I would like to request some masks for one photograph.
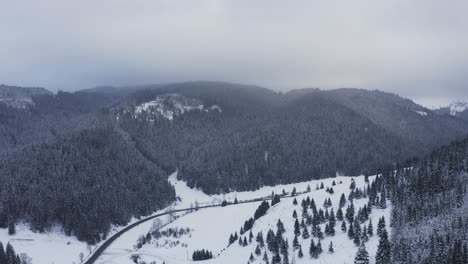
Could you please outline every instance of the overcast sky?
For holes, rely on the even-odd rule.
[[[0,15],[0,82],[13,85],[40,86],[53,90],[75,90],[100,85],[123,85],[195,80],[214,80],[256,84],[279,90],[307,87],[327,88],[354,87],[391,91],[425,104],[443,104],[453,100],[468,98],[468,0],[437,1],[433,0],[338,1],[212,0],[183,1],[175,0],[85,0],[75,1],[53,0],[1,0]]]

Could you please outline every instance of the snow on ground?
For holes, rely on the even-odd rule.
[[[110,246],[96,263],[103,264],[123,264],[131,263],[130,257],[136,253],[149,264],[153,261],[157,263],[176,264],[191,263],[190,259],[193,251],[199,249],[207,249],[212,251],[215,258],[202,263],[224,263],[229,264],[246,263],[250,255],[254,251],[256,244],[252,243],[246,247],[239,246],[237,242],[227,247],[229,235],[238,231],[245,221],[251,217],[260,203],[259,202],[204,209],[165,216],[142,224],[132,229],[121,236]],[[300,219],[301,211],[300,201],[308,196],[316,201],[317,209],[322,207],[325,198],[331,198],[335,213],[337,212],[339,200],[342,193],[348,196],[351,177],[341,177],[268,187],[263,187],[256,191],[236,192],[220,195],[207,195],[199,190],[189,188],[186,183],[177,179],[177,174],[173,173],[168,180],[175,188],[178,200],[169,207],[153,213],[157,214],[169,210],[187,208],[197,205],[219,204],[223,199],[232,202],[236,198],[240,201],[272,196],[272,192],[279,194],[285,191],[289,193],[295,187],[298,192],[304,192],[310,185],[312,192],[296,196],[299,205],[293,206],[293,198],[283,198],[281,202],[268,210],[267,215],[256,221],[252,230],[255,236],[261,230],[265,239],[267,232],[271,227],[276,232],[276,224],[279,218],[284,222],[286,232],[284,236],[288,239],[290,247],[290,261],[293,255],[292,246],[294,220],[291,213],[296,210]],[[27,253],[32,259],[34,264],[80,263],[79,256],[82,251],[87,256],[95,247],[89,247],[83,242],[78,241],[75,237],[65,236],[59,227],[45,234],[32,232],[26,224],[19,224],[16,235],[8,236],[6,229],[0,229],[0,240],[4,245],[9,242],[14,246],[18,253]],[[335,237],[326,237],[321,241],[324,252],[314,263],[353,263],[355,253],[357,249],[352,242],[340,228],[341,222],[337,221]],[[146,244],[140,250],[134,249],[138,238],[146,234],[154,227],[156,221],[162,227],[162,231],[171,228],[188,228],[191,232],[178,238],[180,244],[172,246],[157,247],[153,244]],[[388,231],[389,227],[391,206],[389,202],[387,210],[374,209],[370,217],[373,222],[375,232],[379,218],[385,215]],[[297,250],[295,260],[298,264],[311,262],[308,253],[310,239],[304,241],[300,238],[304,255],[302,259],[297,258]],[[366,245],[371,257],[371,264],[377,248],[378,238],[374,235]],[[354,177],[357,187],[362,188],[364,184],[364,176]],[[357,210],[367,202],[367,198],[353,201]],[[332,240],[336,250],[334,254],[327,253],[328,244]],[[328,194],[325,189],[331,186],[332,181],[336,182],[333,195]],[[122,227],[113,226],[111,234],[118,232]],[[323,181],[325,188],[321,190],[314,190]],[[262,263],[260,257],[254,263]],[[321,224],[322,232],[325,224]],[[134,218],[131,223],[138,220]]]
[[[25,224],[20,224],[16,226],[16,234],[9,237],[7,228],[0,228],[0,241],[5,246],[9,242],[13,245],[17,253],[25,253],[32,258],[33,264],[65,264],[80,263],[80,253],[83,253],[85,257],[89,256],[90,251],[95,250],[96,246],[88,246],[87,243],[80,241],[74,236],[66,236],[61,228],[57,227],[44,233],[36,233],[30,230],[29,225]],[[191,207],[197,201],[201,205],[208,204],[214,202],[212,198],[200,191],[189,188],[184,182],[178,181],[175,173],[169,177],[170,183],[174,185],[177,194],[180,200],[167,208],[153,213],[157,214],[173,208],[184,208]],[[135,227],[112,244],[111,250],[119,252],[127,252],[129,247],[131,250],[136,240],[142,233],[146,233],[153,221],[149,222]],[[113,226],[110,231],[110,235],[115,234],[124,227],[121,226]],[[129,224],[139,220],[134,218]],[[166,217],[162,221],[170,221]]]
[[[60,228],[56,228],[46,233],[38,233],[32,232],[27,224],[20,224],[16,226],[16,234],[9,236],[7,229],[0,229],[0,240],[5,247],[7,243],[12,244],[17,254],[23,253],[27,253],[28,256],[31,257],[34,264],[49,264],[53,263],[57,264],[68,263],[79,263],[79,256],[80,252],[89,252],[86,243],[79,241],[74,237],[67,236],[62,232]]]
[[[178,228],[189,228],[191,232],[176,239],[163,237],[158,240],[153,239],[152,243],[144,245],[141,249],[132,251],[125,255],[98,263],[116,264],[127,263],[131,254],[137,254],[147,263],[154,261],[158,263],[175,264],[192,263],[191,256],[194,250],[206,249],[212,251],[215,258],[202,263],[219,263],[228,264],[247,263],[250,254],[254,252],[256,243],[254,242],[246,247],[239,246],[237,242],[228,247],[228,239],[231,233],[238,232],[243,223],[251,217],[260,202],[246,204],[230,205],[229,206],[204,209],[188,214],[163,227],[161,231]],[[254,236],[261,230],[265,239],[270,228],[276,231],[276,222],[281,219],[286,229],[284,236],[289,240],[290,261],[294,254],[296,263],[310,263],[311,259],[308,254],[310,242],[310,238],[305,240],[299,238],[304,254],[302,259],[297,258],[297,251],[293,252],[292,248],[294,219],[292,216],[293,210],[297,211],[300,220],[302,211],[301,200],[309,197],[315,200],[318,209],[322,208],[325,198],[331,198],[335,214],[338,209],[339,200],[342,193],[348,196],[350,189],[351,177],[338,177],[326,179],[271,187],[265,187],[253,192],[235,192],[223,195],[206,196],[195,191],[194,195],[197,199],[210,201],[212,199],[233,201],[236,197],[239,201],[243,200],[269,196],[273,192],[280,193],[284,190],[289,193],[295,186],[298,192],[306,191],[308,185],[312,188],[312,192],[296,196],[299,203],[296,207],[292,204],[293,198],[283,198],[281,202],[268,210],[267,215],[256,221],[252,229]],[[314,263],[354,263],[354,258],[357,248],[344,232],[340,231],[341,221],[337,221],[335,229],[336,235],[332,237],[325,237],[322,241],[322,247],[324,251]],[[370,217],[373,223],[375,233],[378,221],[381,216],[385,216],[388,231],[390,231],[390,214],[391,208],[389,204],[386,210],[374,208]],[[374,235],[366,245],[372,263],[377,249],[378,237]],[[151,230],[149,224],[146,229],[142,227],[139,231],[135,231],[132,237],[137,238]],[[362,189],[365,185],[364,176],[354,177],[357,187]],[[356,211],[367,203],[368,199],[364,198],[354,201]],[[333,187],[335,193],[331,195],[324,190],[331,186],[333,180],[338,184]],[[331,254],[327,253],[329,242],[333,241],[335,253]],[[315,190],[316,185],[324,182],[325,189]],[[189,196],[193,190],[183,189],[185,195]],[[254,263],[263,263],[261,255]],[[132,246],[136,244],[136,240],[126,242]],[[325,224],[321,224],[321,230],[325,230]],[[171,245],[171,241],[180,243]],[[271,261],[271,254],[268,255]]]

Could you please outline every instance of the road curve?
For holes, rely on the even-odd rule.
[[[189,208],[173,210],[158,214],[147,217],[129,225],[110,237],[102,244],[95,250],[91,253],[92,255],[87,257],[81,264],[94,264],[97,260],[108,247],[118,238],[123,234],[138,225],[148,221],[168,214],[186,211],[195,210],[214,207],[222,207],[222,204],[212,205],[200,206],[196,208]],[[265,200],[271,200],[271,197],[266,197],[250,200],[240,201],[236,204],[241,204],[259,202]],[[293,197],[300,194],[304,194],[298,192],[295,196],[289,195],[280,195],[281,198]],[[224,206],[236,205],[233,203],[229,203]]]

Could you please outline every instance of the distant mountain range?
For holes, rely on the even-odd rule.
[[[67,231],[94,244],[106,233],[111,223],[125,223],[133,216],[147,214],[176,199],[165,177],[174,171],[192,187],[199,187],[208,193],[220,193],[232,190],[252,190],[262,186],[330,177],[337,174],[354,175],[374,173],[387,166],[429,153],[433,148],[468,135],[468,122],[459,115],[444,114],[442,110],[433,111],[395,94],[357,89],[341,89],[325,91],[314,89],[304,89],[280,93],[262,87],[238,84],[214,82],[188,82],[181,83],[128,87],[99,87],[73,93],[61,92],[55,94],[39,89],[0,86],[0,93],[0,179],[4,183],[0,190],[0,197],[10,197],[0,201],[0,217],[0,226],[21,219],[31,222],[36,229],[41,230],[57,222],[65,226]],[[72,211],[64,210],[71,204],[81,204]],[[120,206],[114,206],[117,198],[121,200]],[[22,104],[10,103],[17,101],[30,102]]]

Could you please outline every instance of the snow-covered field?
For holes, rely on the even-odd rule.
[[[190,233],[177,238],[169,237],[164,237],[144,245],[139,251],[133,248],[139,236],[144,235],[150,231],[151,227],[150,223],[133,231],[124,239],[114,245],[98,263],[117,264],[128,263],[130,256],[139,255],[141,259],[147,263],[154,262],[158,263],[175,264],[192,263],[191,257],[194,250],[206,249],[212,251],[215,259],[204,261],[202,263],[247,263],[256,246],[254,242],[245,247],[239,246],[237,241],[227,248],[230,234],[238,232],[244,221],[252,217],[260,202],[234,205],[204,209],[183,216],[163,227],[161,231],[172,229],[189,229]],[[312,188],[312,192],[296,196],[299,205],[292,205],[293,198],[283,198],[281,202],[268,210],[267,215],[256,221],[252,230],[254,237],[260,230],[265,237],[270,228],[276,231],[276,224],[279,218],[283,221],[286,231],[284,235],[289,241],[290,261],[295,254],[295,263],[310,263],[311,259],[308,253],[310,239],[299,238],[304,254],[302,259],[297,258],[297,250],[293,253],[292,242],[294,237],[293,228],[295,220],[292,216],[294,209],[299,214],[299,220],[302,211],[301,200],[309,197],[315,200],[318,209],[322,207],[325,198],[331,198],[333,210],[337,213],[340,196],[343,192],[348,197],[351,177],[337,177],[333,178],[271,187],[265,187],[253,192],[235,192],[224,195],[207,196],[197,191],[189,189],[182,182],[176,182],[184,187],[177,193],[186,199],[193,197],[199,201],[226,200],[233,201],[236,197],[239,201],[269,196],[272,192],[280,193],[284,190],[289,193],[295,186],[298,192],[306,191],[308,184]],[[318,259],[314,259],[314,263],[353,263],[357,248],[349,238],[340,228],[341,221],[337,221],[336,235],[332,237],[326,237],[321,241],[324,252]],[[375,233],[378,221],[381,216],[386,217],[387,230],[391,230],[389,226],[391,205],[384,209],[373,209],[370,217],[373,223]],[[377,249],[378,237],[374,235],[366,244],[372,263]],[[357,187],[362,189],[365,185],[364,176],[354,177]],[[364,198],[354,201],[356,211],[367,203],[368,199]],[[333,180],[338,184],[332,188],[336,192],[331,195],[324,190],[331,185]],[[335,254],[331,254],[326,251],[331,240],[334,245]],[[315,191],[315,186],[321,182],[325,184],[325,189]],[[251,263],[264,263],[260,255],[257,260]],[[320,229],[324,230],[326,224],[322,224]],[[174,175],[171,179],[174,183]],[[370,177],[371,182],[374,177]]]
[[[251,217],[261,202],[231,205],[224,207],[217,207],[165,216],[156,220],[146,222],[134,228],[117,239],[105,252],[96,263],[105,264],[122,264],[133,263],[130,259],[132,255],[137,255],[147,263],[182,264],[192,262],[191,257],[194,250],[207,249],[213,252],[214,258],[202,263],[247,263],[250,254],[254,252],[256,246],[255,242],[243,247],[238,245],[237,241],[228,247],[228,241],[230,234],[237,232],[247,219]],[[174,209],[188,208],[197,205],[218,204],[224,200],[232,202],[236,198],[240,201],[269,196],[273,193],[291,192],[294,187],[300,192],[305,191],[309,185],[313,191],[296,196],[299,205],[292,205],[293,198],[282,198],[281,202],[269,209],[265,216],[255,221],[252,231],[255,237],[260,230],[265,238],[270,228],[276,231],[276,224],[279,218],[283,222],[286,230],[284,236],[289,240],[290,262],[294,256],[296,263],[310,263],[309,252],[310,238],[306,240],[299,238],[304,254],[302,259],[297,258],[297,250],[293,252],[292,243],[294,237],[293,228],[295,220],[292,216],[293,210],[297,211],[299,220],[302,211],[301,200],[309,197],[314,200],[319,210],[326,198],[331,198],[335,214],[338,209],[339,200],[342,193],[348,196],[351,177],[339,177],[271,187],[264,187],[256,191],[236,192],[220,195],[207,195],[200,191],[189,188],[183,181],[178,181],[174,172],[168,179],[176,190],[179,200],[169,207],[154,213],[155,214]],[[10,242],[19,253],[27,253],[32,259],[34,264],[65,263],[80,263],[80,252],[87,256],[94,247],[90,247],[73,237],[66,236],[58,229],[43,234],[31,232],[26,224],[17,225],[17,234],[9,237],[6,229],[0,229],[0,241],[4,244]],[[321,241],[324,252],[313,263],[353,263],[357,248],[340,227],[341,222],[337,221],[335,236],[325,238]],[[135,248],[138,238],[153,229],[156,221],[162,227],[161,231],[178,228],[190,230],[188,234],[182,235],[176,239],[164,237],[145,245],[140,249]],[[385,216],[388,231],[389,227],[391,207],[389,203],[387,209],[373,209],[371,217],[375,230],[380,216]],[[378,237],[374,235],[366,244],[372,263],[377,247]],[[354,177],[358,189],[365,187],[364,176]],[[366,204],[368,198],[354,200],[356,210]],[[327,251],[329,241],[333,241],[335,253],[330,255]],[[331,195],[324,190],[332,186],[332,180],[338,184],[333,187],[335,193]],[[263,263],[262,257],[253,255],[257,258],[253,263]],[[315,190],[316,186],[323,182],[325,189]],[[123,227],[113,227],[112,234]],[[324,223],[320,229],[324,230]]]

